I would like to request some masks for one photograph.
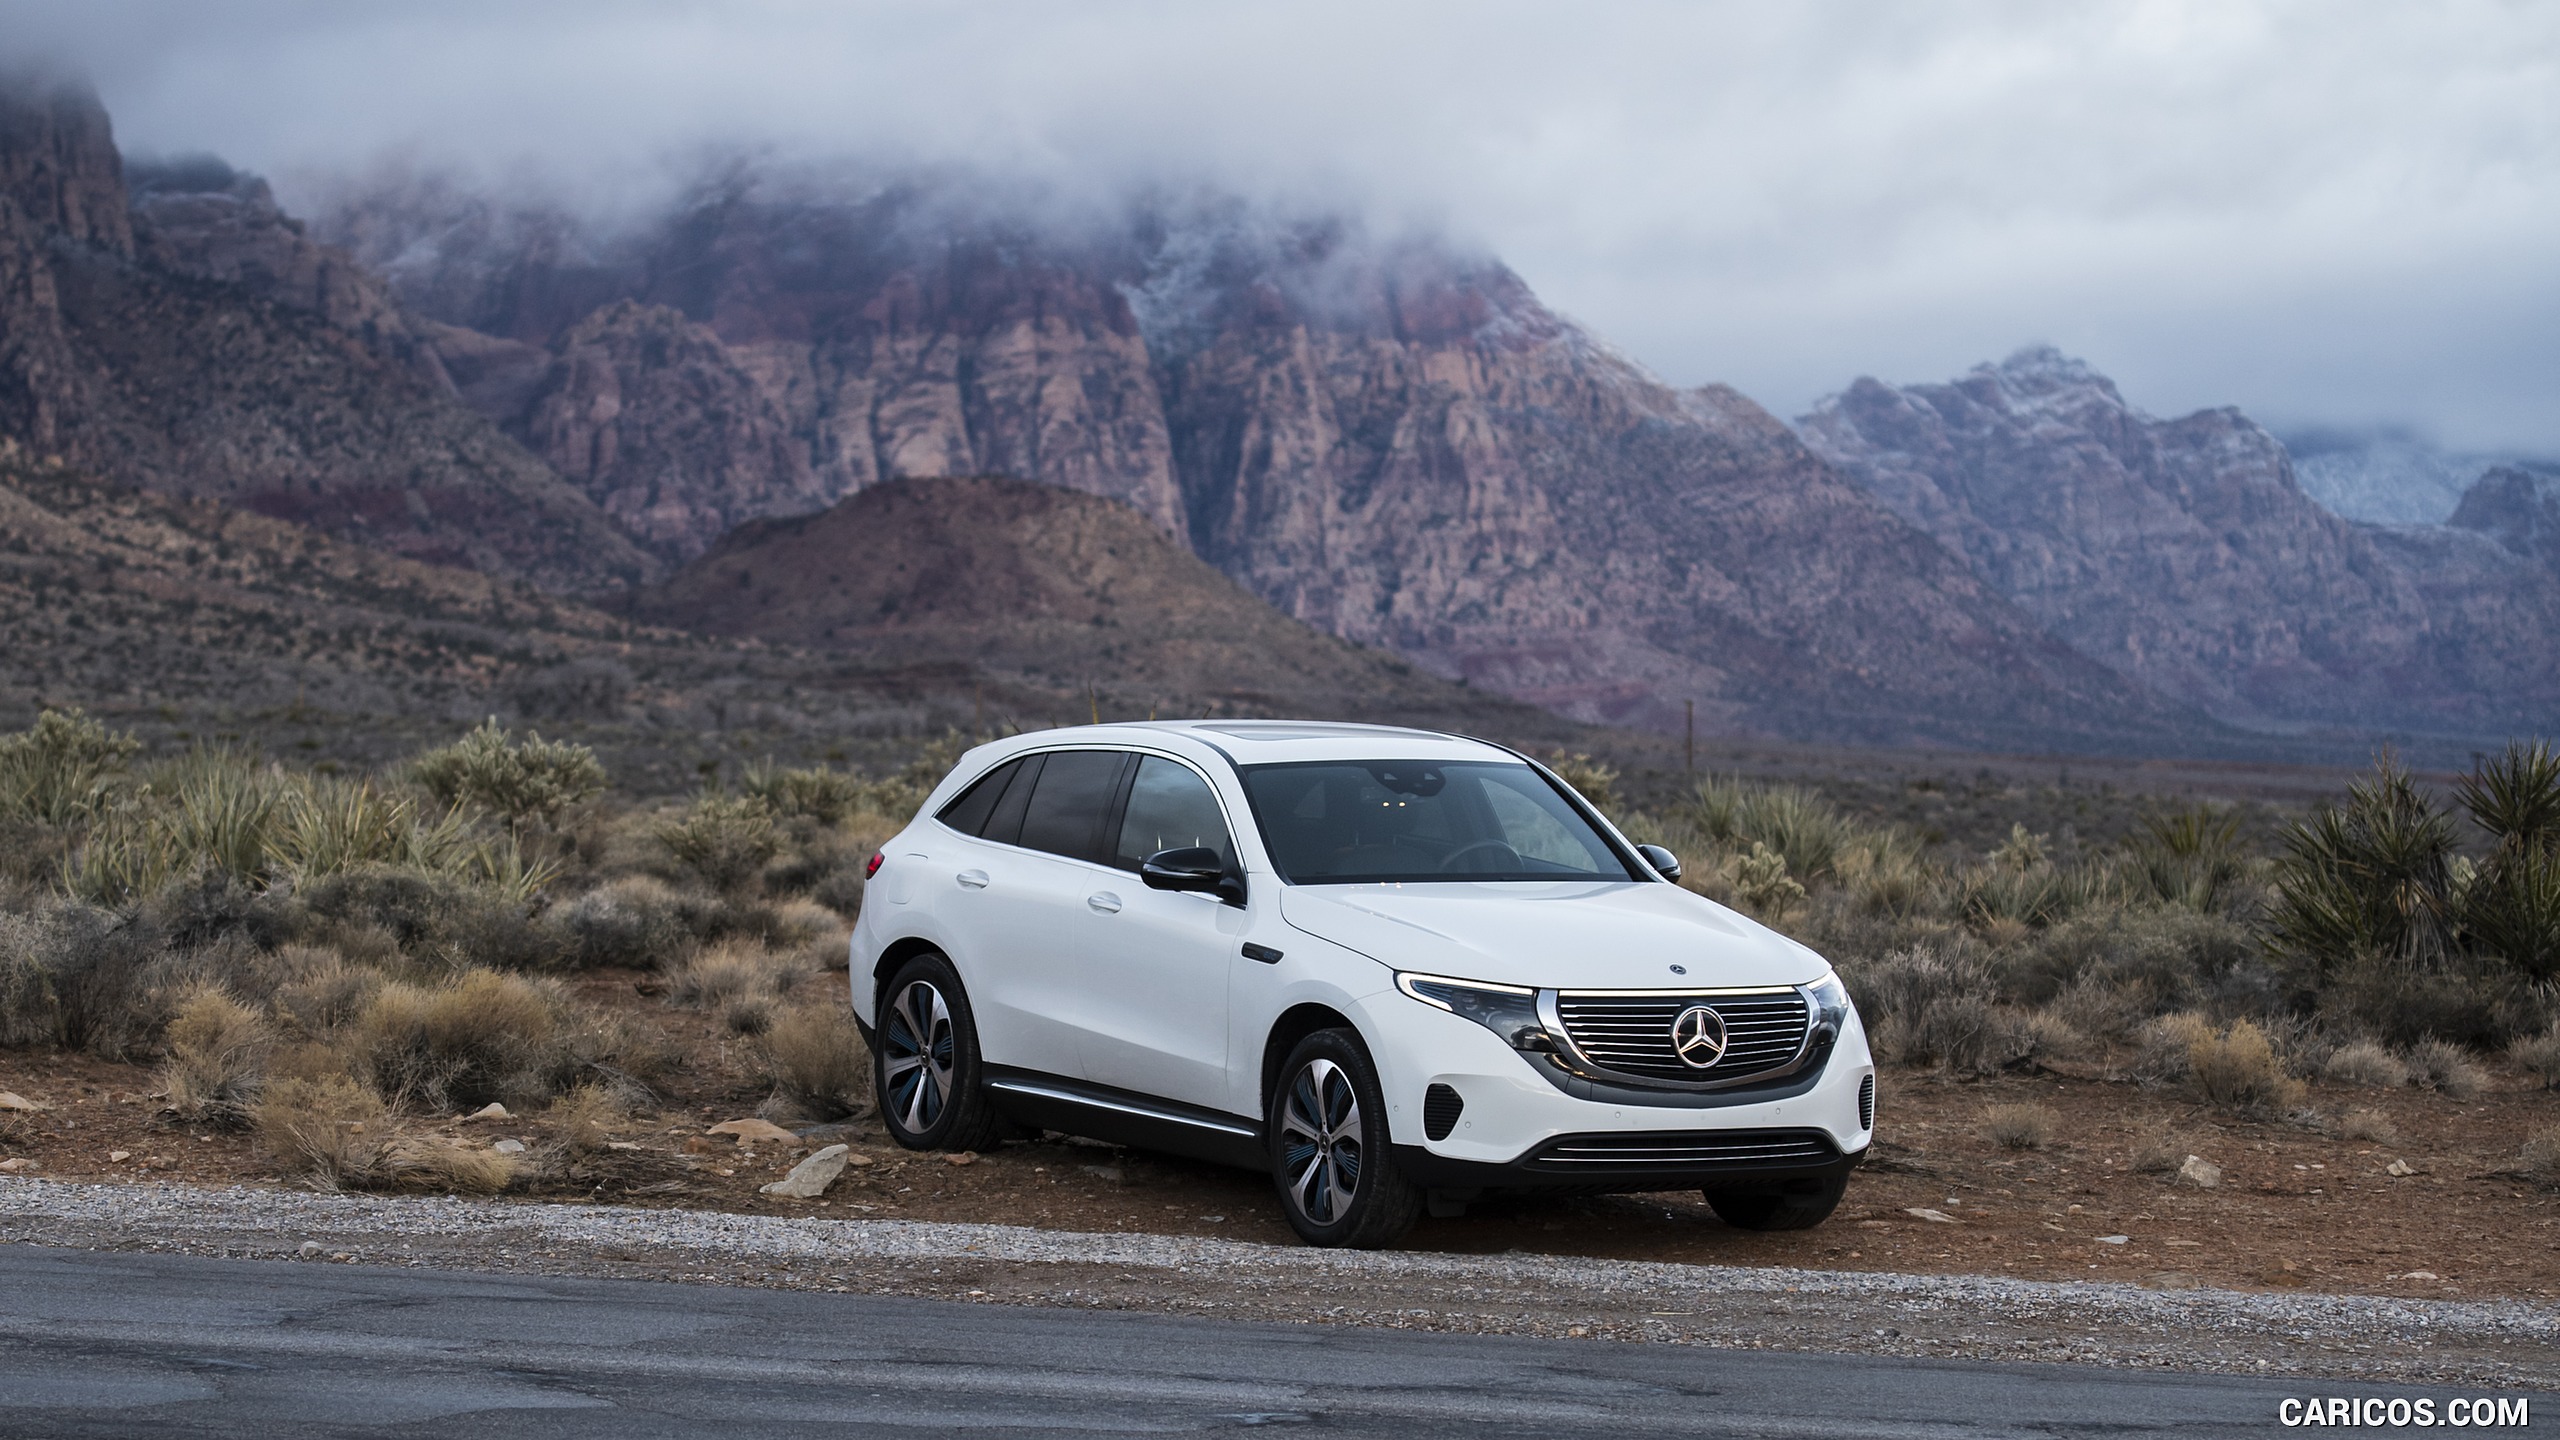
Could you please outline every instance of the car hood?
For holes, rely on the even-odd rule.
[[[1280,910],[1290,926],[1373,958],[1395,969],[1532,987],[1611,989],[1716,988],[1810,983],[1829,967],[1809,948],[1677,886],[1657,883],[1479,882],[1461,883],[1286,886]]]

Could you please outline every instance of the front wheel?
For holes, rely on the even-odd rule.
[[[899,1145],[916,1150],[972,1150],[992,1147],[1002,1134],[1002,1123],[986,1100],[981,1083],[982,1062],[971,1009],[956,972],[941,954],[926,951],[903,962],[883,991],[874,1056],[875,1091],[886,1130]]]
[[[1705,1192],[1706,1200],[1719,1218],[1734,1228],[1759,1231],[1803,1230],[1818,1226],[1832,1214],[1844,1196],[1849,1178],[1844,1174],[1826,1180],[1794,1183],[1805,1188],[1766,1192]]]
[[[1355,1036],[1343,1029],[1317,1031],[1299,1042],[1284,1063],[1267,1118],[1275,1182],[1288,1224],[1310,1245],[1375,1249],[1392,1243],[1414,1225],[1425,1200],[1394,1163],[1385,1106],[1374,1068]]]

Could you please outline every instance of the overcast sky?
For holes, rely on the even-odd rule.
[[[1679,384],[1725,380],[1787,415],[1864,372],[1897,381],[1943,378],[2030,341],[2052,341],[2110,371],[2136,403],[2163,414],[2234,402],[2273,424],[2414,422],[2453,444],[2560,450],[2560,5],[2543,0],[2106,3],[1401,4],[855,3],[777,0],[346,3],[342,0],[0,1],[0,44],[47,49],[87,68],[131,149],[208,150],[280,177],[363,164],[387,152],[620,184],[708,141],[963,163],[1079,184],[1202,178],[1259,195],[1357,207],[1386,224],[1425,223],[1491,247],[1553,304]]]

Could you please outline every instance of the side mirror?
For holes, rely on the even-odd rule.
[[[1152,890],[1212,892],[1228,904],[1243,905],[1245,891],[1241,875],[1231,874],[1216,850],[1206,847],[1182,847],[1157,852],[1143,860],[1140,873],[1144,884]]]
[[[1677,857],[1665,847],[1651,844],[1640,844],[1636,847],[1646,861],[1667,880],[1677,882],[1682,875],[1682,866]]]

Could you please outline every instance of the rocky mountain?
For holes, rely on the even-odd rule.
[[[2344,518],[2378,524],[2446,524],[2467,490],[2490,470],[2502,467],[2555,471],[2560,466],[2518,454],[2449,450],[2405,428],[2309,427],[2279,432],[2303,491]]]
[[[893,663],[927,655],[1125,714],[1185,715],[1312,713],[1562,741],[1572,728],[1549,714],[1432,676],[1393,656],[1322,634],[1278,612],[1193,555],[1129,505],[1058,486],[998,478],[936,478],[882,482],[817,515],[749,522],[725,535],[708,553],[633,600],[634,613],[647,620]]]
[[[2447,525],[2488,535],[2513,554],[2539,560],[2560,573],[2560,477],[2506,465],[2488,470],[2462,497]]]
[[[2549,572],[2488,535],[2512,509],[2483,499],[2467,527],[2357,525],[2316,504],[2298,485],[2283,445],[2234,409],[2163,420],[2138,412],[2103,375],[2048,348],[2035,348],[1945,384],[1893,387],[1864,378],[1798,422],[1807,442],[1896,511],[1969,561],[1977,574],[2076,649],[2123,674],[2238,723],[2263,727],[2321,726],[2487,736],[2545,726],[2560,700],[2560,591]]]
[[[457,398],[434,356],[382,288],[345,256],[313,243],[275,208],[262,185],[205,162],[139,169],[130,188],[104,112],[86,90],[24,75],[0,82],[0,435],[110,476],[173,492],[212,497],[417,557],[461,563],[565,588],[639,579],[655,563],[583,496]]]
[[[1893,743],[2142,748],[2194,733],[2198,718],[2059,645],[1938,545],[1838,475],[1779,422],[1729,390],[1674,391],[1546,309],[1506,268],[1440,244],[1380,240],[1337,222],[1288,223],[1230,202],[1150,204],[1066,219],[983,202],[946,185],[781,175],[739,165],[654,222],[599,232],[406,178],[349,192],[315,228],[390,278],[404,300],[440,325],[439,356],[465,396],[674,557],[701,553],[742,516],[790,516],[893,479],[998,474],[1119,500],[1296,620],[1581,719],[1676,727],[1690,701],[1709,730]]]

